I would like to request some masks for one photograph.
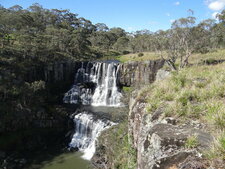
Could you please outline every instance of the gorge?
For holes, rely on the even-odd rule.
[[[51,114],[47,116],[44,112],[38,112],[39,118],[34,121],[30,118],[30,123],[44,130],[49,129],[53,129],[57,126],[62,128],[56,137],[64,138],[66,134],[66,142],[63,138],[63,147],[67,147],[73,154],[68,154],[64,152],[58,157],[44,163],[44,168],[49,165],[56,166],[60,165],[56,161],[62,157],[66,159],[61,163],[69,168],[74,166],[82,167],[91,165],[97,168],[116,168],[117,164],[111,158],[116,156],[112,152],[114,145],[121,144],[132,148],[134,152],[133,157],[137,158],[137,162],[132,166],[133,162],[129,161],[129,157],[133,152],[127,150],[128,158],[127,164],[132,168],[136,166],[141,169],[154,168],[158,166],[164,168],[175,164],[183,166],[189,165],[188,159],[190,156],[200,160],[198,151],[192,150],[188,150],[183,147],[189,136],[194,133],[198,138],[202,149],[207,148],[213,140],[212,136],[206,132],[202,131],[202,124],[198,123],[193,123],[184,125],[180,125],[177,120],[171,117],[165,117],[163,113],[163,107],[160,107],[151,114],[146,113],[148,112],[146,100],[148,93],[140,89],[152,83],[156,80],[159,82],[169,76],[169,72],[162,69],[164,65],[164,61],[160,60],[136,62],[119,63],[118,61],[72,62],[57,63],[33,69],[27,77],[30,81],[37,80],[42,80],[46,82],[63,102],[63,109],[66,113],[62,119],[62,114],[52,118]],[[132,91],[128,96],[123,89],[126,87],[131,89]],[[57,91],[59,84],[66,84],[63,89]],[[27,144],[34,144],[32,139],[27,141]],[[18,129],[23,127],[18,124]],[[81,153],[75,153],[78,149]],[[28,168],[34,166],[29,164]],[[38,141],[36,146],[40,146]],[[86,160],[91,160],[87,164]],[[48,135],[53,134],[49,131]],[[70,158],[75,158],[74,161]],[[81,157],[85,160],[79,158]]]
[[[119,107],[126,106],[121,102],[122,96],[122,86],[121,84],[122,80],[122,76],[125,80],[125,74],[133,80],[135,73],[133,63],[129,66],[125,66],[121,64],[116,61],[106,61],[104,62],[92,62],[82,63],[75,73],[74,83],[72,87],[65,95],[63,99],[64,103],[75,104],[81,104],[84,110],[79,113],[74,115],[75,133],[70,143],[70,147],[76,148],[83,152],[84,152],[83,158],[90,160],[94,154],[95,150],[95,142],[102,131],[116,124],[106,119],[97,119],[93,117],[97,112],[88,112],[85,110],[85,106],[90,105],[96,107]],[[124,68],[125,67],[131,67],[131,70]],[[133,76],[128,76],[127,74],[131,74]],[[137,67],[137,71],[141,66]],[[144,77],[152,77],[148,75]],[[146,65],[144,69],[148,68]],[[142,73],[140,70],[138,73]],[[148,80],[147,78],[142,80]],[[154,74],[153,72],[150,73]]]
[[[157,1],[158,5],[151,2],[139,2],[129,3],[121,1],[95,1],[85,2],[65,1],[61,3],[43,2],[49,9],[37,3],[25,2],[12,0],[0,3],[0,169],[153,169],[225,169],[225,43],[225,10],[219,9],[212,12],[213,18],[200,21],[191,9],[187,11],[188,15],[175,10],[186,11],[187,3],[179,2],[170,2],[164,3]],[[158,24],[148,24],[151,30],[143,29],[146,25],[145,18],[157,19]],[[214,5],[222,5],[213,0],[205,3],[210,9]],[[199,18],[202,8],[197,9],[196,3],[192,4]],[[127,29],[118,27],[127,25]],[[92,18],[94,23],[86,18]],[[14,3],[19,5],[10,6]],[[96,23],[100,21],[106,23]]]

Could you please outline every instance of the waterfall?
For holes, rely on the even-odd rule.
[[[118,107],[122,105],[120,100],[122,96],[117,86],[118,82],[119,70],[119,64],[114,62],[90,62],[88,63],[82,63],[81,67],[77,70],[75,74],[75,78],[73,86],[65,95],[63,99],[64,103],[80,104],[85,105]],[[101,119],[95,118],[94,113],[89,113],[86,111],[84,111],[74,116],[75,132],[71,141],[69,145],[71,147],[77,148],[84,153],[83,158],[89,160],[91,159],[95,152],[95,144],[99,135],[100,135],[102,131],[116,124],[106,119]]]
[[[105,120],[95,119],[93,115],[88,113],[84,111],[84,112],[75,115],[74,120],[73,118],[75,125],[75,132],[71,141],[69,145],[71,147],[77,148],[82,152],[84,153],[83,158],[89,160],[91,159],[95,152],[95,143],[98,137],[102,131],[116,124],[108,120]]]
[[[83,105],[104,106],[113,106],[117,107],[122,105],[120,100],[122,96],[122,95],[119,91],[117,85],[118,78],[119,64],[114,62],[97,62],[91,63],[91,62],[87,64],[85,69],[83,63],[82,64],[81,68],[76,72],[75,77],[75,81],[73,87],[65,94],[64,99],[63,99],[65,103],[72,103],[77,104],[82,103]]]

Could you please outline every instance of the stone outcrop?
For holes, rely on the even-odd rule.
[[[137,61],[133,61],[124,63],[120,63],[119,74],[118,85],[121,86],[142,86],[148,84],[149,84],[154,81],[158,70],[163,67],[165,61],[161,60],[156,60],[152,61],[150,60],[148,61],[139,62]],[[91,62],[77,62],[70,60],[68,61],[51,63],[51,64],[35,67],[35,66],[31,69],[27,75],[26,79],[31,82],[37,80],[42,80],[49,83],[64,82],[70,82],[72,86],[75,74],[79,68],[83,67],[85,69],[90,66]]]
[[[119,83],[121,86],[133,86],[138,87],[152,83],[154,81],[158,70],[163,67],[164,63],[164,61],[162,60],[153,60],[155,61],[148,60],[150,61],[145,61],[141,62],[133,61],[121,64],[120,70],[120,74]]]
[[[202,161],[200,152],[208,147],[213,140],[212,136],[203,130],[204,126],[199,123],[195,122],[190,122],[182,124],[175,119],[170,117],[165,117],[163,106],[154,112],[147,112],[146,108],[147,104],[145,101],[146,99],[146,95],[138,95],[132,104],[130,108],[129,117],[129,132],[132,139],[133,146],[137,151],[137,169],[155,169],[159,168],[162,169],[173,168],[177,168],[184,169],[188,167],[193,168],[199,168],[203,169],[207,167]],[[191,136],[196,136],[197,142],[198,144],[197,148],[188,149],[185,145],[186,141]],[[190,162],[190,158],[197,159],[193,162]]]
[[[78,68],[80,68],[82,64],[82,62],[76,62],[72,60],[67,60],[69,61],[63,61],[51,63],[47,64],[48,65],[42,64],[44,65],[39,64],[38,66],[33,66],[33,68],[29,70],[29,71],[26,77],[26,80],[30,82],[37,80],[42,80],[49,83],[53,83],[61,81],[67,81],[72,82],[74,79],[74,75]],[[84,62],[84,65],[88,63],[86,62]]]

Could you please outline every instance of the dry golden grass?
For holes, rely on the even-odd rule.
[[[160,57],[157,53],[153,52],[142,52],[144,55],[140,57],[137,55],[140,53],[138,53],[123,55],[120,56],[116,59],[122,62],[133,61],[138,61],[153,60],[160,59]]]
[[[194,53],[189,59],[189,63],[192,64],[199,64],[203,62],[205,60],[225,60],[225,49],[220,49],[204,54],[198,53]],[[116,59],[122,62],[133,61],[138,61],[153,60],[160,59],[160,55],[155,52],[142,52],[144,55],[140,57],[137,55],[140,53],[136,53],[124,55],[118,56]],[[179,65],[179,58],[177,61]]]
[[[189,62],[191,64],[197,64],[201,63],[205,60],[225,60],[225,49],[217,49],[219,50],[215,50],[215,51],[204,54],[198,53],[194,54],[190,57]]]

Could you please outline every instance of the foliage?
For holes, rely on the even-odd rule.
[[[141,57],[145,55],[142,53],[138,53],[138,57]]]
[[[119,124],[109,129],[102,134],[99,139],[100,145],[103,145],[105,150],[103,153],[107,156],[107,163],[108,163],[110,167],[117,169],[131,169],[136,168],[136,151],[129,142],[128,136],[127,123],[127,119]],[[98,149],[97,152],[99,151]]]
[[[193,135],[193,136],[188,137],[185,143],[185,147],[189,149],[196,148],[198,145],[198,141],[197,136]]]
[[[126,93],[130,93],[132,91],[132,87],[127,87],[123,86],[122,90]]]

